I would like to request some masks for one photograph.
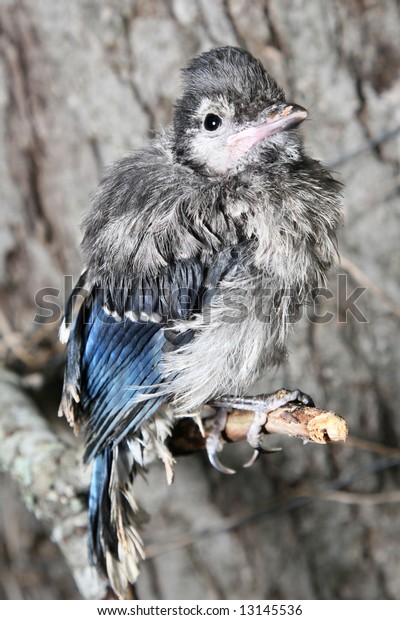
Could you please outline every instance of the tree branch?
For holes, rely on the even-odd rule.
[[[321,444],[340,441],[345,441],[348,433],[346,422],[342,417],[330,411],[295,403],[291,403],[269,413],[263,430],[265,434],[277,434],[300,438],[304,441],[309,441]],[[206,438],[211,432],[214,420],[214,410],[210,407],[206,407],[202,419],[204,430],[203,436],[199,427],[192,418],[183,418],[176,425],[170,440],[169,447],[175,456],[192,453],[204,449],[206,444]],[[235,410],[228,414],[225,427],[222,431],[222,438],[226,443],[230,443],[245,440],[253,418],[254,412],[250,410]]]
[[[0,467],[11,474],[18,484],[23,501],[38,519],[47,523],[52,540],[56,542],[64,556],[82,596],[88,599],[101,599],[107,596],[107,585],[88,564],[86,540],[87,506],[80,496],[87,492],[89,470],[82,466],[81,453],[75,439],[73,448],[56,435],[46,422],[31,399],[21,390],[19,378],[12,373],[0,369]]]

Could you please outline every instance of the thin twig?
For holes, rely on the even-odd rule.
[[[364,439],[359,438],[352,435],[347,439],[347,445],[366,451],[384,456],[397,458],[400,459],[400,449]]]
[[[377,505],[391,503],[400,503],[400,491],[391,491],[375,493],[355,493],[343,491],[324,491],[316,494],[314,497],[318,499],[332,501],[352,505]]]

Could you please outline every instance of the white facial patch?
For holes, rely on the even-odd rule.
[[[199,107],[198,116],[200,123],[200,129],[193,130],[192,134],[191,147],[192,153],[196,160],[205,165],[210,169],[218,173],[224,173],[233,167],[237,160],[228,145],[228,140],[238,129],[234,122],[235,111],[233,105],[226,100],[222,95],[215,100],[204,99]],[[207,130],[204,125],[204,120],[208,114],[213,114],[218,116],[222,121],[220,126],[213,131]]]

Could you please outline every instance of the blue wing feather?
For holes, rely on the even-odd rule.
[[[96,410],[96,414],[91,424],[93,435],[99,438],[96,447],[96,451],[106,442],[112,439],[116,445],[121,439],[120,432],[126,428],[136,430],[140,427],[136,420],[144,421],[148,416],[143,416],[144,411],[148,409],[143,400],[143,395],[152,395],[151,402],[157,404],[148,415],[150,415],[164,400],[157,396],[161,389],[160,381],[161,377],[160,366],[162,351],[164,340],[162,334],[158,333],[150,339],[144,356],[139,354],[132,370],[127,369],[122,372],[114,373],[112,386],[109,391],[104,393],[100,399],[101,404]],[[95,400],[100,401],[97,395]]]
[[[85,423],[87,442],[86,459],[90,460],[111,444],[117,444],[130,430],[138,430],[141,424],[153,414],[166,398],[161,364],[163,351],[166,340],[162,326],[156,323],[133,322],[128,319],[117,321],[103,311],[101,295],[97,294],[87,314],[82,335],[81,380],[81,407],[85,413]]]
[[[102,390],[111,388],[110,377],[101,370],[105,368],[113,368],[115,375],[124,371],[128,365],[134,365],[141,362],[140,355],[144,345],[149,340],[149,330],[141,329],[143,325],[133,327],[128,318],[122,324],[109,317],[100,309],[99,314],[96,318],[96,329],[91,331],[92,337],[86,341],[85,351],[82,362],[87,388],[94,399]],[[127,355],[121,357],[121,352],[129,346],[136,355],[132,358]],[[103,326],[98,322],[104,322]]]

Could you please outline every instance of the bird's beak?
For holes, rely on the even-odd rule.
[[[276,109],[276,108],[266,116],[265,115],[263,121],[259,123],[230,136],[227,141],[228,147],[242,152],[243,154],[253,146],[262,140],[275,134],[292,128],[297,126],[307,118],[308,114],[306,109],[296,104],[286,103]]]

